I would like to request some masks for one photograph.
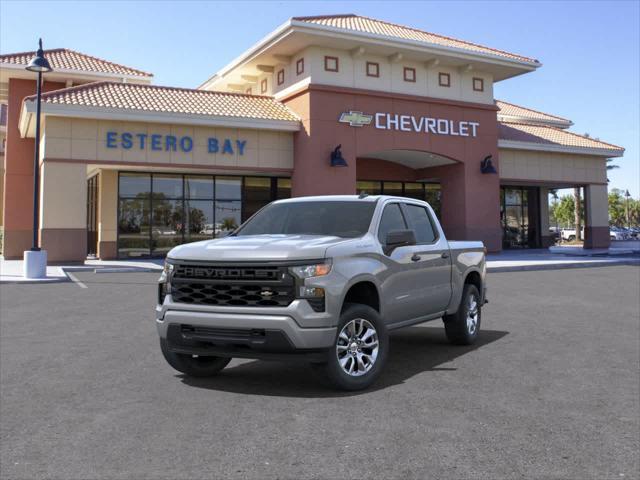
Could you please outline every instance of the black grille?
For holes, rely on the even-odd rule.
[[[176,265],[171,281],[171,294],[174,302],[192,304],[228,306],[266,307],[278,307],[287,306],[295,299],[295,282],[293,278],[288,272],[286,267],[274,266],[226,266]]]

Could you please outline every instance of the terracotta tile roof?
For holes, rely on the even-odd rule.
[[[58,104],[108,108],[153,112],[236,117],[255,119],[289,121],[300,121],[285,105],[270,97],[242,94],[137,84],[130,84],[114,82],[96,82],[79,86],[49,92],[42,95],[42,101],[46,104]],[[34,100],[36,96],[30,96],[25,100]]]
[[[379,35],[391,38],[416,41],[439,46],[457,48],[478,53],[493,55],[510,59],[538,64],[538,60],[504,51],[449,37],[428,32],[409,27],[383,21],[353,14],[318,16],[304,17],[294,17],[292,20],[346,30]]]
[[[92,72],[96,72],[105,74],[122,75],[146,77],[152,77],[152,74],[98,58],[68,49],[52,49],[44,51],[45,56],[49,61],[54,70],[70,70]],[[35,51],[27,52],[15,53],[0,55],[0,63],[23,65],[27,65],[35,54]]]
[[[499,140],[532,143],[561,147],[571,147],[614,151],[622,155],[624,148],[592,138],[570,132],[563,129],[547,126],[498,122],[498,128]]]
[[[526,119],[531,120],[537,123],[542,123],[549,122],[553,124],[566,124],[567,127],[572,125],[571,120],[535,110],[499,100],[496,100],[496,104],[499,109],[498,116],[515,117],[521,119],[519,123]],[[507,122],[510,120],[501,117],[501,120]]]

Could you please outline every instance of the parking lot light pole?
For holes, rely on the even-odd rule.
[[[40,249],[38,232],[39,226],[39,158],[40,136],[41,108],[41,95],[42,77],[43,73],[52,72],[52,67],[44,55],[42,47],[42,39],[39,39],[39,47],[35,55],[25,69],[32,72],[37,72],[36,109],[35,140],[34,156],[33,201],[33,231],[32,248],[24,253],[24,268],[23,273],[25,278],[46,278],[47,252]]]
[[[627,189],[624,195],[626,200],[625,205],[625,213],[627,225],[627,228],[630,229],[630,220],[629,203],[630,193]]]

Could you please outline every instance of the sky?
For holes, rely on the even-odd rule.
[[[462,1],[388,1],[256,2],[174,1],[31,1],[0,0],[0,53],[7,53],[34,50],[39,36],[43,38],[45,48],[69,48],[154,73],[156,84],[194,88],[292,16],[355,13],[461,39],[539,59],[544,65],[535,72],[499,82],[495,86],[495,97],[574,120],[572,131],[589,135],[626,148],[624,157],[613,162],[621,167],[609,172],[610,187],[629,191],[637,199],[640,195],[640,1]]]

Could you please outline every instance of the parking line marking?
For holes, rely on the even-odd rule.
[[[67,272],[67,276],[76,284],[81,288],[87,289],[88,287],[76,277],[76,276],[69,272]]]

